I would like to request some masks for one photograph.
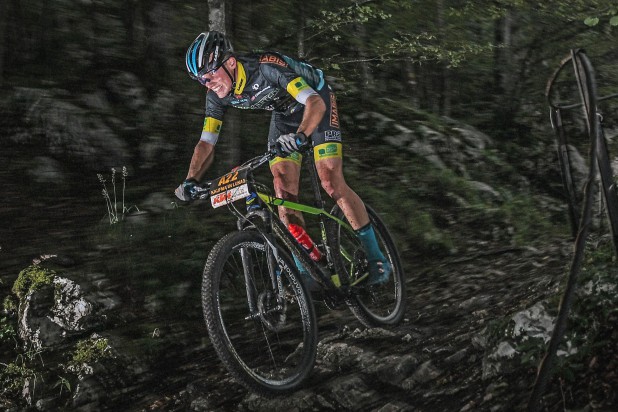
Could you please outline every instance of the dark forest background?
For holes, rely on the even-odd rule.
[[[600,97],[618,93],[618,7],[613,0],[484,1],[442,0],[199,0],[2,0],[0,6],[0,297],[4,302],[0,323],[0,409],[85,410],[186,410],[201,398],[197,377],[210,374],[208,391],[221,402],[192,410],[260,409],[228,380],[225,370],[203,370],[217,363],[209,347],[200,312],[200,277],[205,259],[214,242],[233,227],[233,220],[199,202],[190,206],[176,204],[172,191],[184,179],[193,148],[201,134],[205,97],[204,88],[189,78],[184,63],[186,49],[200,32],[214,29],[226,32],[238,52],[273,50],[300,57],[323,70],[337,94],[343,133],[346,178],[363,199],[379,210],[397,241],[408,274],[410,305],[417,312],[396,332],[420,342],[409,348],[399,340],[384,350],[403,355],[427,356],[446,372],[414,389],[393,385],[383,392],[403,400],[416,399],[415,410],[461,410],[464,404],[496,410],[524,402],[546,344],[543,340],[520,342],[518,357],[494,376],[485,371],[492,345],[503,339],[513,313],[544,299],[555,316],[573,242],[545,91],[548,80],[571,49],[584,49],[594,67]],[[581,298],[570,326],[570,343],[581,346],[577,356],[560,362],[546,409],[616,406],[616,261],[602,206],[598,196],[584,273],[605,296]],[[106,301],[96,303],[98,320],[33,351],[34,339],[23,331],[26,302],[22,273],[43,255],[52,255],[48,265]],[[228,111],[210,178],[263,151],[270,118],[267,112]],[[572,110],[565,121],[582,189],[589,143],[581,110]],[[618,104],[610,99],[599,104],[614,170],[618,169]],[[81,351],[93,332],[103,335],[115,354],[115,363]],[[558,99],[569,104],[581,101],[572,71],[566,70],[558,80]],[[422,404],[426,392],[447,381],[465,385],[453,392]],[[66,367],[83,355],[98,368],[88,376]],[[460,348],[467,358],[449,366],[441,361]],[[381,399],[353,407],[370,410],[384,405]],[[336,403],[338,397],[327,392],[333,408],[354,408]],[[443,346],[431,353],[424,344],[433,340]],[[320,319],[320,326],[343,322],[336,318]],[[314,393],[329,391],[312,382]],[[262,410],[277,410],[272,404],[261,404]],[[32,382],[47,382],[34,391]],[[370,340],[363,349],[376,349]]]

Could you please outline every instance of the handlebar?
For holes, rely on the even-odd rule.
[[[261,155],[255,157],[249,160],[233,169],[234,170],[247,167],[251,171],[255,170],[276,157],[280,155],[282,148],[270,147],[268,151]],[[207,199],[210,195],[210,190],[213,180],[210,180],[195,187],[195,191],[190,195],[193,200],[200,199]],[[296,137],[296,142],[299,147],[299,152],[303,153],[310,149],[311,143],[307,136],[299,132]],[[276,143],[274,144],[278,145],[280,144]],[[284,156],[285,157],[290,156],[288,155]]]

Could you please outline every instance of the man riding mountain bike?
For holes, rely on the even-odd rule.
[[[189,47],[186,54],[186,66],[190,76],[207,88],[205,119],[201,137],[194,150],[186,179],[175,191],[176,196],[182,201],[189,201],[198,183],[214,160],[214,150],[222,125],[224,114],[228,107],[243,109],[262,109],[272,111],[268,141],[270,148],[275,148],[278,155],[270,163],[276,197],[298,202],[300,173],[302,156],[298,152],[299,144],[310,137],[314,148],[314,159],[321,185],[329,196],[337,203],[350,224],[356,231],[365,250],[369,265],[368,284],[381,284],[388,281],[392,268],[380,249],[364,204],[357,194],[346,184],[343,174],[342,142],[337,105],[335,96],[325,79],[322,71],[306,63],[279,53],[269,52],[258,54],[235,54],[229,41],[222,33],[211,31],[200,34]],[[304,219],[300,212],[279,206],[279,216],[286,225],[295,224],[304,227]],[[312,281],[307,272],[295,258],[303,278]]]

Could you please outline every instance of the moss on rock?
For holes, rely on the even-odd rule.
[[[56,274],[53,270],[42,267],[36,264],[33,264],[20,272],[11,290],[22,300],[28,293],[41,288],[42,286],[51,284]]]

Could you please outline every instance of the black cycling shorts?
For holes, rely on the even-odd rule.
[[[324,115],[316,130],[312,133],[311,137],[314,147],[326,143],[341,143],[342,139],[339,124],[339,118],[336,98],[329,85],[325,85],[321,90],[316,92],[322,97],[326,106],[326,110]],[[296,133],[304,114],[304,106],[300,105],[301,109],[287,116],[284,112],[273,112],[271,119],[268,140],[269,147],[273,147],[278,137],[285,134]]]

